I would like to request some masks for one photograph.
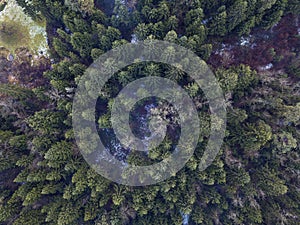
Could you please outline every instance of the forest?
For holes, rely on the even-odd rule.
[[[0,45],[0,225],[6,225],[154,225],[227,225],[238,224],[252,225],[259,224],[298,225],[300,220],[300,18],[300,2],[295,0],[93,0],[14,0],[32,20],[39,24],[45,24],[48,49],[46,54],[34,52],[21,41],[13,52]],[[212,121],[207,98],[197,83],[179,68],[156,62],[135,63],[118,72],[108,81],[102,94],[98,96],[95,117],[98,135],[87,129],[83,135],[89,138],[91,146],[96,138],[102,139],[115,157],[130,164],[139,165],[148,165],[161,161],[172,153],[178,141],[178,115],[168,103],[160,99],[149,98],[141,102],[132,111],[131,117],[141,118],[147,113],[144,106],[151,104],[157,106],[154,111],[168,123],[168,132],[162,143],[147,154],[124,148],[115,148],[117,141],[110,119],[112,100],[129,83],[141,77],[156,76],[170,79],[179,84],[189,95],[196,107],[201,123],[199,139],[195,152],[183,168],[171,177],[157,184],[137,187],[118,184],[98,174],[85,160],[75,139],[72,123],[72,107],[77,85],[89,66],[108,51],[128,43],[134,43],[146,40],[156,40],[167,41],[189,49],[206,62],[215,75],[224,93],[227,116],[225,137],[218,155],[207,169],[201,170],[200,161],[209,138]],[[14,32],[19,32],[19,27],[6,25],[0,19],[0,40],[9,39]],[[136,119],[131,124],[135,135],[144,138],[146,129]],[[0,0],[0,11],[4,10],[10,0]]]

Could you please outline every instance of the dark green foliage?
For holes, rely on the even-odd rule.
[[[220,44],[237,36],[253,35],[253,28],[271,29],[286,13],[299,14],[298,0],[241,0],[235,1],[187,0],[134,0],[116,1],[113,11],[106,15],[101,7],[107,4],[106,0],[91,1],[34,0],[30,1],[16,0],[34,20],[39,20],[41,16],[46,18],[49,43],[51,50],[52,66],[43,74],[50,84],[31,89],[25,85],[0,84],[0,223],[17,225],[54,224],[63,225],[84,224],[119,225],[130,224],[143,225],[166,224],[182,225],[184,216],[188,216],[188,224],[286,224],[297,225],[299,218],[299,139],[300,112],[299,83],[299,58],[296,45],[294,54],[290,54],[291,60],[285,66],[286,71],[257,71],[246,63],[225,63],[213,69],[225,96],[227,111],[227,130],[223,145],[217,157],[206,170],[200,171],[199,166],[210,132],[211,122],[209,105],[199,86],[182,71],[177,68],[153,62],[133,64],[115,74],[105,87],[104,96],[100,96],[95,119],[100,130],[108,132],[104,138],[106,142],[115,141],[110,135],[111,128],[110,113],[114,98],[122,87],[139,78],[147,76],[162,76],[178,82],[192,98],[199,112],[201,134],[194,154],[183,169],[172,177],[158,184],[144,187],[132,187],[116,184],[97,174],[84,160],[75,142],[72,127],[72,101],[76,85],[90,64],[106,51],[129,42],[155,38],[179,44],[190,49],[205,60],[211,60],[210,56],[221,50]],[[138,165],[153,164],[171,154],[176,144],[171,135],[167,135],[164,141],[147,155],[132,151],[127,156],[127,162]],[[99,136],[87,128],[81,135],[89,140],[88,145],[95,146]],[[266,47],[273,58],[279,51]],[[89,118],[89,112],[82,112],[83,118]],[[169,48],[165,55],[173,53]]]

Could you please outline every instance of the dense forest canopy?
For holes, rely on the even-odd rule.
[[[0,51],[0,224],[26,225],[45,224],[71,225],[80,224],[118,225],[127,224],[139,225],[224,224],[277,224],[298,225],[300,218],[300,181],[299,176],[300,144],[300,27],[299,23],[300,5],[298,0],[119,0],[15,0],[28,16],[37,23],[45,22],[49,49],[48,56],[34,53],[26,46],[19,47],[12,52],[2,46]],[[96,112],[98,135],[87,129],[83,135],[89,138],[91,145],[100,136],[108,146],[113,146],[118,142],[113,133],[110,118],[112,100],[124,86],[141,77],[158,76],[170,79],[181,85],[196,105],[201,124],[201,132],[196,150],[184,168],[167,180],[151,186],[133,187],[117,184],[96,173],[84,160],[75,141],[72,125],[72,109],[74,94],[80,79],[88,67],[104,53],[122,44],[154,39],[168,41],[189,49],[206,61],[216,77],[224,93],[227,111],[227,129],[223,145],[213,163],[205,171],[200,171],[199,164],[210,134],[211,120],[207,99],[196,82],[180,69],[160,63],[135,63],[114,74],[105,87],[104,91],[97,101]],[[154,112],[168,123],[168,133],[162,144],[146,154],[120,149],[110,149],[121,160],[125,160],[129,163],[145,165],[161,161],[173,151],[178,133],[177,115],[171,105],[160,99],[147,99],[132,109],[132,117],[141,117],[146,114],[145,105],[155,104]],[[7,37],[7,32],[19,32],[16,28],[8,31],[0,20],[0,40]],[[148,130],[134,120],[132,126],[138,136]],[[0,11],[4,11],[8,1],[0,1]]]

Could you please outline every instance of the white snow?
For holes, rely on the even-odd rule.
[[[274,66],[272,65],[274,64],[270,63],[264,66],[260,67],[261,70],[268,70],[272,68]]]
[[[182,225],[188,225],[188,223],[190,215],[188,214],[183,213],[181,212],[182,217],[183,221]]]
[[[132,36],[131,41],[132,45],[133,44],[138,42],[137,36],[134,34],[132,34],[131,38]]]
[[[202,24],[208,24],[206,23],[210,20],[206,19],[202,21]]]
[[[240,45],[243,46],[247,45],[250,43],[250,39],[251,38],[247,37],[248,38],[242,37],[240,41]]]

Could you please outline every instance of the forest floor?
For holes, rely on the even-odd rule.
[[[215,68],[222,66],[227,68],[233,65],[245,64],[258,71],[261,72],[269,70],[284,70],[290,63],[293,60],[297,57],[295,51],[300,50],[300,38],[299,29],[300,31],[299,16],[287,15],[281,19],[281,21],[270,29],[270,30],[254,29],[249,36],[240,38],[233,36],[229,37],[221,42],[215,39],[214,46],[214,50],[208,62],[211,65]]]
[[[47,54],[48,49],[46,29],[46,22],[42,20],[38,22],[34,22],[31,18],[24,13],[22,7],[19,6],[15,0],[10,0],[2,11],[0,11],[0,46],[4,47],[9,50],[12,55],[15,50],[21,47],[26,47],[31,51],[36,54]]]

